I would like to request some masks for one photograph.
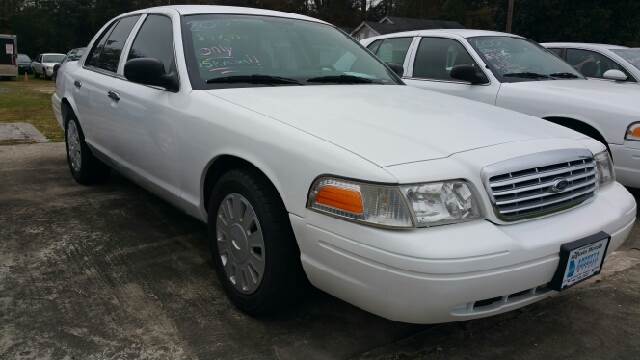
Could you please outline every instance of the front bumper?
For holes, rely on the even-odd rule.
[[[339,220],[309,211],[306,218],[290,217],[301,251],[302,264],[310,281],[317,287],[370,312],[392,320],[414,323],[433,323],[466,320],[498,314],[524,306],[553,294],[544,287],[551,279],[558,265],[560,245],[603,231],[611,235],[608,254],[625,241],[635,221],[636,211],[635,199],[620,184],[615,183],[602,189],[594,200],[570,211],[546,218],[509,225],[497,225],[484,220],[452,225],[402,231],[379,229]],[[496,298],[500,300],[484,306],[473,306],[483,300]]]
[[[640,189],[640,142],[627,141],[624,145],[610,144],[610,148],[614,162],[617,180],[621,183],[627,186]]]

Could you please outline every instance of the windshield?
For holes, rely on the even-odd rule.
[[[17,62],[23,63],[27,63],[32,61],[31,60],[28,55],[22,54],[18,54],[17,58]]]
[[[503,82],[515,82],[541,80],[551,80],[559,78],[566,79],[584,78],[574,68],[550,52],[534,42],[522,38],[506,37],[476,37],[467,39],[472,46],[489,66],[497,78]]]
[[[61,63],[63,60],[65,56],[66,55],[60,54],[58,55],[43,55],[42,62],[43,63]]]
[[[640,69],[640,48],[636,48],[632,49],[616,49],[610,50],[613,52],[618,55],[637,68]]]
[[[268,16],[203,14],[186,16],[182,20],[185,55],[193,88],[200,89],[259,86],[287,86],[334,84],[401,84],[400,80],[384,65],[359,44],[340,31],[328,25],[309,21]]]

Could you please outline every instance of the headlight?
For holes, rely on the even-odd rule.
[[[314,210],[341,218],[369,224],[376,226],[400,228],[423,227],[439,225],[476,219],[481,216],[477,200],[466,181],[462,180],[454,180],[441,182],[395,186],[368,183],[331,177],[320,177],[313,184],[310,190],[307,207]]]
[[[637,122],[632,124],[628,127],[627,132],[625,138],[627,140],[636,141],[640,141],[640,122]]]
[[[595,155],[594,159],[596,163],[597,172],[600,186],[602,186],[615,181],[615,174],[612,161],[609,155],[608,151],[605,150]]]
[[[480,212],[479,207],[470,187],[466,181],[462,180],[451,180],[449,181],[401,186],[402,191],[412,207],[417,226],[424,227],[471,220],[480,218]]]

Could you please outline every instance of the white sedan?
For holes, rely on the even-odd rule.
[[[45,79],[48,79],[52,77],[54,73],[54,66],[61,64],[65,57],[65,54],[53,53],[45,53],[39,55],[31,64],[32,71],[36,77],[41,77]]]
[[[621,83],[625,83],[637,85],[640,84],[640,48],[630,48],[622,46],[586,43],[542,43],[541,45],[549,49],[578,70],[585,76],[591,79],[606,80]]]
[[[363,44],[384,61],[393,64],[402,71],[404,82],[408,85],[472,99],[545,119],[580,132],[606,144],[613,158],[619,181],[627,186],[640,188],[640,108],[637,103],[640,98],[640,88],[615,84],[603,81],[588,81],[571,66],[536,43],[515,35],[488,31],[447,29],[406,32],[386,35],[363,40]]]
[[[625,241],[635,221],[636,205],[632,196],[617,182],[604,145],[568,129],[521,114],[443,94],[429,93],[404,85],[394,73],[359,44],[330,24],[305,16],[244,8],[197,6],[171,6],[126,13],[104,25],[81,60],[61,67],[52,101],[56,117],[65,131],[69,168],[74,179],[84,185],[106,180],[110,166],[208,225],[212,257],[222,286],[235,306],[252,315],[265,314],[294,303],[307,282],[375,314],[404,322],[427,323],[472,319],[497,314],[530,304],[597,274],[605,258]]]

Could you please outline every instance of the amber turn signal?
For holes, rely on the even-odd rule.
[[[636,122],[636,123],[631,124],[628,129],[625,138],[626,140],[639,141],[640,141],[640,122]]]
[[[327,185],[320,188],[315,198],[315,203],[354,214],[360,215],[364,213],[362,198],[360,193],[354,190],[342,188],[330,185]]]

